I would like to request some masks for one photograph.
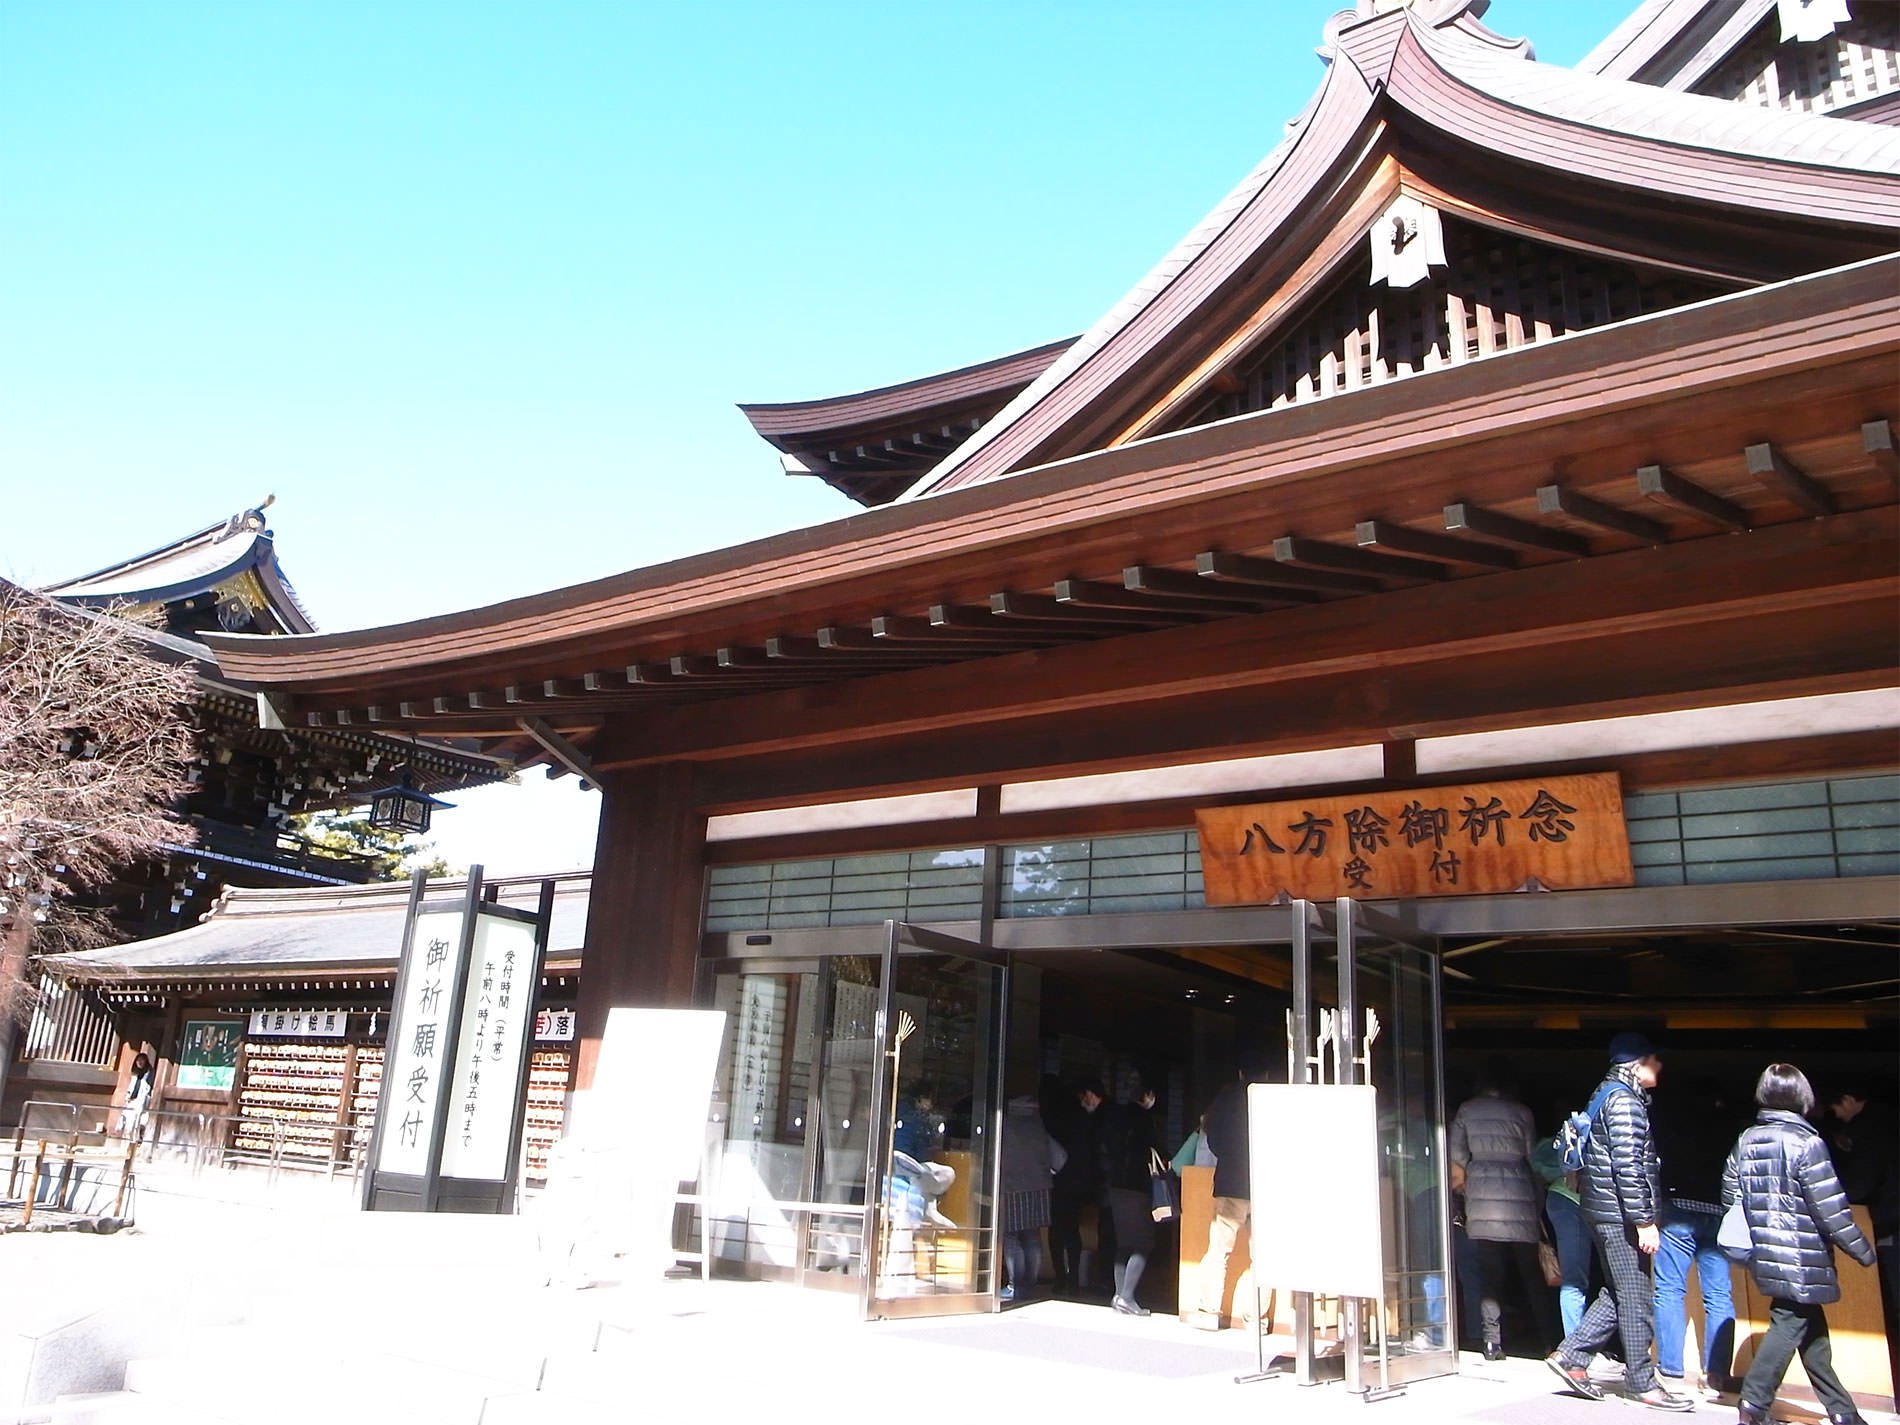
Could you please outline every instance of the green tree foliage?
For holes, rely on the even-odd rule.
[[[339,811],[318,811],[290,818],[290,829],[306,841],[317,854],[330,854],[349,861],[367,857],[372,863],[371,880],[378,881],[405,879],[419,870],[433,878],[463,875],[464,868],[453,867],[436,850],[433,843],[410,838],[397,831],[371,827],[362,808]]]

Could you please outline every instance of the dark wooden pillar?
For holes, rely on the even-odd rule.
[[[579,1049],[575,1065],[574,1089],[590,1088],[609,1010],[616,1007],[688,1007],[692,1002],[701,923],[705,817],[694,805],[692,766],[681,761],[606,773],[577,1008]]]

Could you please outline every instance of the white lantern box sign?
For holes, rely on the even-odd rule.
[[[251,1011],[247,1033],[252,1037],[346,1038],[349,1018],[348,1010],[294,1010],[267,1009]]]
[[[573,1041],[576,1036],[577,1014],[572,1010],[544,1010],[537,1011],[535,1018],[534,1037],[536,1041],[545,1042]]]

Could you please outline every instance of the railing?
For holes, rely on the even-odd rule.
[[[11,1145],[0,1146],[0,1156],[8,1161],[6,1199],[21,1198],[21,1224],[29,1226],[38,1204],[69,1212],[76,1210],[77,1193],[88,1183],[87,1167],[96,1166],[102,1171],[117,1169],[110,1217],[121,1220],[125,1215],[126,1198],[133,1181],[132,1167],[137,1145],[131,1142],[94,1148],[58,1143],[42,1138],[26,1139],[22,1130]],[[26,1165],[24,1193],[20,1181],[22,1164]],[[57,1169],[49,1177],[48,1169]]]
[[[306,1121],[172,1109],[147,1111],[137,1133],[142,1161],[150,1165],[182,1168],[196,1179],[208,1169],[262,1166],[273,1184],[282,1171],[321,1173],[330,1181],[343,1174],[354,1181],[367,1154],[370,1125],[314,1125]],[[309,1152],[313,1137],[327,1138],[327,1147],[320,1153]],[[264,1145],[259,1147],[238,1147],[241,1139]],[[111,1107],[126,1113],[123,1103]]]
[[[111,1011],[92,989],[42,973],[37,980],[31,1018],[20,1044],[18,1056],[21,1061],[42,1059],[97,1068],[111,1068],[118,1060],[122,1042]]]

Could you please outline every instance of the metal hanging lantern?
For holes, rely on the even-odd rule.
[[[411,776],[405,771],[401,782],[370,792],[368,823],[371,828],[393,831],[409,835],[421,835],[429,830],[433,809],[450,808],[453,804],[423,794],[414,788]]]

